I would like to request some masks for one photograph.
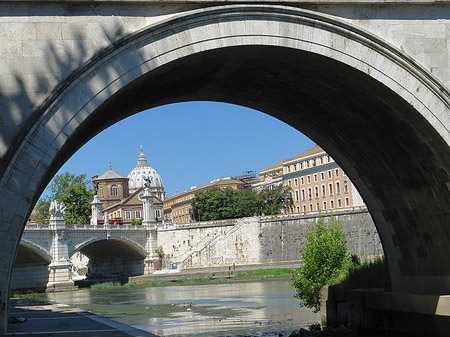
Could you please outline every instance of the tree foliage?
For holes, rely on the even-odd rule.
[[[62,201],[65,205],[66,209],[64,218],[66,223],[79,224],[87,224],[90,222],[90,218],[91,208],[90,203],[93,198],[93,192],[87,189],[85,183],[78,183],[68,186],[66,193],[62,197]]]
[[[290,189],[288,186],[276,186],[271,189],[265,189],[259,192],[249,188],[238,191],[230,188],[222,188],[216,187],[195,194],[192,205],[192,215],[195,220],[200,221],[204,221],[239,218],[260,215],[269,215],[280,214],[292,200],[289,193]]]
[[[70,186],[79,184],[86,186],[91,182],[86,178],[86,174],[77,175],[69,172],[66,172],[55,176],[49,185],[48,188],[50,192],[49,196],[52,201],[55,200],[58,202],[63,202],[63,198],[67,193]]]
[[[320,291],[326,285],[332,284],[337,278],[340,273],[345,267],[349,258],[347,252],[346,240],[340,222],[331,214],[328,225],[325,222],[322,213],[319,213],[319,217],[316,224],[312,223],[306,236],[307,241],[300,251],[302,260],[302,264],[291,279],[293,285],[296,289],[295,297],[303,301],[301,304],[316,311],[320,310]]]
[[[44,198],[39,199],[38,203],[37,203],[35,208],[36,214],[35,219],[36,217],[36,222],[40,224],[49,224],[50,214],[49,210],[50,206],[50,202],[51,204],[50,198],[46,197],[42,197]]]
[[[76,175],[69,172],[65,172],[54,177],[48,187],[49,195],[44,197],[40,198],[36,206],[36,222],[41,223],[49,223],[49,209],[51,201],[63,202],[66,207],[64,219],[65,218],[66,223],[86,224],[90,222],[89,218],[91,211],[90,203],[93,198],[93,192],[89,189],[87,187],[90,182],[86,178],[86,174]]]
[[[258,193],[258,202],[260,209],[259,215],[273,215],[280,214],[283,209],[289,210],[293,202],[291,192],[291,188],[285,185],[275,185],[270,188],[266,188],[262,190]]]

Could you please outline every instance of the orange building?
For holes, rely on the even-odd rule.
[[[320,210],[330,210],[365,206],[363,200],[354,186],[343,170],[336,163],[323,149],[316,145],[311,149],[294,157],[286,159],[260,171],[260,181],[257,186],[260,188],[274,184],[284,184],[290,187],[292,191],[293,207],[286,211],[289,213],[306,213]]]

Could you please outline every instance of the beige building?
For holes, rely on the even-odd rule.
[[[275,184],[284,184],[290,187],[292,191],[293,207],[287,211],[290,213],[306,213],[320,210],[331,210],[364,206],[364,202],[356,189],[346,174],[328,154],[317,145],[311,149],[294,157],[279,162],[265,169],[260,171],[260,182],[254,186],[260,188]]]

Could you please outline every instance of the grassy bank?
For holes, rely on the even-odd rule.
[[[39,300],[40,298],[40,297],[37,293],[31,292],[22,293],[18,292],[13,292],[15,293],[11,293],[10,298],[21,298],[32,299]]]
[[[288,280],[294,271],[294,270],[287,268],[271,268],[267,269],[262,269],[254,270],[243,273],[239,273],[231,277],[218,277],[213,273],[208,277],[183,278],[176,281],[158,280],[145,280],[127,283],[123,285],[115,282],[109,282],[96,284],[89,287],[93,290],[100,290],[116,288],[138,288],[153,287],[175,285],[190,285],[215,284],[229,282],[240,282],[257,280],[280,279],[284,278]]]

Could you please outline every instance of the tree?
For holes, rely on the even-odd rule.
[[[90,203],[93,197],[93,192],[86,187],[89,183],[85,174],[77,175],[67,172],[54,176],[54,178],[48,187],[50,195],[40,198],[36,206],[36,221],[39,223],[48,223],[49,219],[49,209],[51,201],[63,202],[66,205],[65,218],[66,223],[72,223],[85,224],[89,223],[90,210],[91,208]]]
[[[253,216],[257,213],[259,208],[258,199],[258,195],[256,191],[250,188],[241,190],[237,194],[235,200],[235,208],[237,217],[249,217]]]
[[[165,256],[165,253],[162,246],[159,246],[156,250],[155,252],[158,256],[160,265],[160,269],[162,269],[164,256]]]
[[[83,224],[87,224],[90,222],[90,218],[91,208],[90,203],[93,198],[93,191],[86,189],[86,184],[82,183],[78,183],[68,186],[66,193],[62,197],[61,201],[65,204],[66,208],[65,214],[64,218],[66,223]]]
[[[39,199],[38,203],[37,203],[35,208],[36,214],[36,223],[41,224],[48,224],[49,222],[50,216],[49,207],[50,209],[50,204],[51,202],[49,197],[44,197],[40,199]]]
[[[250,188],[244,189],[239,191],[228,188],[222,189],[218,187],[196,193],[192,203],[192,215],[195,220],[200,221],[205,221],[248,217],[256,215],[271,215],[280,214],[284,209],[288,209],[292,203],[291,189],[283,184],[269,189],[264,189],[258,192]]]
[[[319,217],[316,224],[312,223],[306,236],[307,241],[300,251],[302,259],[302,265],[291,278],[292,285],[296,288],[296,292],[295,297],[303,301],[302,305],[317,311],[320,309],[320,292],[323,287],[334,282],[349,260],[347,252],[346,241],[340,222],[336,220],[332,214],[330,216],[329,225],[325,224],[323,215],[319,211]]]
[[[69,172],[66,172],[55,176],[47,188],[50,190],[50,197],[51,201],[55,200],[58,202],[63,202],[63,197],[67,192],[70,186],[78,184],[85,185],[89,185],[90,181],[86,179],[86,174],[77,175]]]
[[[259,213],[257,214],[264,215],[273,215],[280,214],[284,210],[288,210],[291,206],[293,202],[291,192],[291,188],[285,185],[276,185],[269,188],[265,188],[258,193],[258,197]]]
[[[227,219],[239,217],[237,216],[235,208],[236,191],[230,188],[221,189],[218,187],[214,187],[214,188],[196,193],[192,203],[192,214],[195,219],[199,221],[205,221]]]

